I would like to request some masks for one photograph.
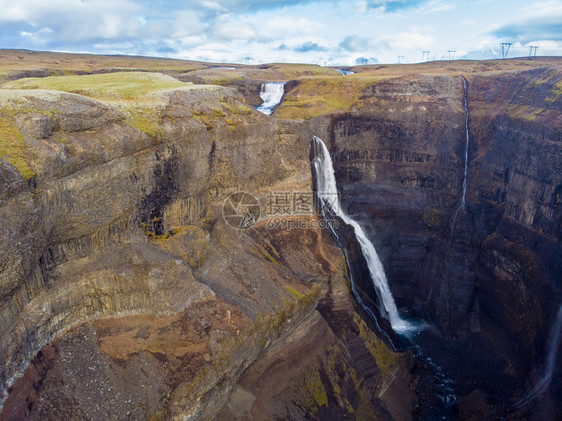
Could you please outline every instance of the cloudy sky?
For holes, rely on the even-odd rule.
[[[362,59],[372,63],[395,63],[402,55],[405,63],[422,61],[422,50],[429,51],[429,59],[447,59],[449,50],[456,50],[455,58],[501,58],[500,42],[513,42],[509,57],[528,55],[530,45],[538,46],[538,55],[562,55],[562,0],[347,0],[189,0],[185,1],[157,0],[0,0],[0,48],[18,48],[72,52],[143,55],[223,62],[246,62],[248,57],[252,64],[271,62],[301,62],[334,65],[351,65]]]

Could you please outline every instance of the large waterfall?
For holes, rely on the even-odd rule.
[[[400,317],[386,278],[382,264],[373,245],[369,240],[360,225],[343,211],[340,206],[332,161],[328,151],[322,140],[313,135],[313,144],[314,152],[312,162],[316,175],[316,193],[319,200],[321,209],[327,206],[340,218],[347,224],[353,226],[355,235],[361,247],[361,250],[365,258],[379,303],[381,314],[388,319],[394,331],[399,332],[404,332],[409,330],[413,327]]]
[[[279,105],[284,94],[284,88],[285,82],[270,82],[264,83],[261,87],[260,98],[264,101],[263,104],[255,108],[259,111],[267,115],[271,115],[273,111],[273,108]]]

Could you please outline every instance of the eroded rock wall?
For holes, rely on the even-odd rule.
[[[0,359],[3,403],[0,419],[119,419],[129,417],[141,419],[211,419],[225,413],[230,419],[266,409],[262,417],[298,415],[318,419],[330,414],[348,416],[356,412],[408,420],[417,400],[409,390],[413,360],[409,354],[395,354],[373,334],[355,310],[347,291],[344,256],[313,216],[303,217],[309,229],[272,230],[265,221],[246,231],[235,229],[222,216],[223,201],[230,192],[247,191],[263,199],[271,189],[305,191],[310,188],[308,140],[294,135],[289,121],[281,124],[246,107],[231,90],[213,87],[175,90],[159,94],[153,103],[115,104],[64,93],[34,92],[26,100],[20,91],[12,92],[2,109],[6,114],[17,108],[14,120],[27,148],[31,176],[26,179],[8,164],[2,166],[2,213],[8,221],[2,235],[2,290]],[[273,405],[272,396],[250,389],[241,376],[250,366],[275,371],[277,357],[288,350],[301,362],[270,388],[283,396],[284,406]],[[323,314],[315,310],[322,299]]]
[[[323,135],[331,150],[344,206],[350,215],[362,223],[382,258],[395,298],[401,308],[436,325],[444,337],[427,346],[455,349],[441,362],[458,373],[461,395],[478,387],[507,401],[524,392],[536,379],[544,358],[547,336],[560,299],[562,251],[560,240],[561,206],[560,201],[562,133],[561,100],[556,87],[562,77],[556,69],[546,67],[529,71],[467,76],[470,117],[467,205],[460,209],[464,171],[465,113],[462,105],[463,89],[460,76],[420,75],[384,80],[374,83],[363,92],[361,108],[352,112],[309,121],[306,131],[321,121],[329,128]],[[484,380],[472,369],[477,363],[496,375]],[[461,350],[471,348],[478,361]]]
[[[165,236],[175,227],[196,223],[206,214],[208,203],[238,189],[257,189],[284,177],[279,168],[280,158],[274,141],[275,122],[248,109],[227,90],[221,88],[175,90],[162,94],[155,105],[126,107],[101,102],[76,95],[57,93],[30,94],[28,98],[15,90],[3,105],[18,110],[15,123],[25,139],[34,176],[26,181],[9,166],[4,172],[1,213],[5,221],[2,233],[2,287],[0,327],[2,334],[2,393],[40,348],[66,329],[88,319],[126,314],[149,313],[160,315],[179,311],[190,303],[213,295],[209,288],[188,280],[192,277],[185,265],[165,265],[170,258],[159,259],[146,251],[147,237]],[[123,244],[133,244],[129,250],[123,249],[100,263],[98,255]],[[154,260],[154,269],[145,259]]]

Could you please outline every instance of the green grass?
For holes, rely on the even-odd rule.
[[[557,101],[559,96],[562,95],[562,82],[557,82],[559,83],[554,84],[552,90],[551,89],[552,94],[553,95],[548,97],[544,100],[549,103],[553,103]]]
[[[29,167],[27,163],[30,151],[25,144],[25,140],[16,123],[16,116],[23,114],[40,114],[52,117],[56,115],[57,110],[40,110],[33,107],[28,104],[15,101],[0,105],[0,159],[3,159],[14,166],[24,179],[31,179],[35,174]]]
[[[384,342],[377,337],[369,328],[363,319],[359,315],[355,314],[354,317],[354,321],[359,329],[360,336],[363,340],[365,345],[375,360],[377,365],[383,374],[388,375],[390,368],[396,364],[400,360],[400,356],[387,347]]]
[[[320,376],[319,367],[313,364],[303,375],[304,388],[308,393],[312,401],[308,404],[311,409],[316,407],[318,408],[322,406],[328,406],[328,399],[325,387]]]
[[[158,134],[162,135],[162,131],[160,126],[159,115],[155,111],[150,109],[136,108],[122,109],[127,116],[127,121],[130,125],[147,134],[152,138],[156,138]]]
[[[205,78],[205,83],[215,85],[226,86],[240,82],[246,80],[243,76],[236,74],[231,75],[222,73],[219,75],[212,75]]]
[[[361,105],[360,96],[367,84],[372,83],[371,80],[358,79],[349,77],[331,77],[329,78],[315,78],[303,79],[299,85],[294,89],[286,94],[276,113],[277,118],[305,119],[326,114],[349,111],[354,104]]]
[[[506,112],[509,117],[515,119],[519,119],[527,121],[534,121],[537,117],[539,115],[545,110],[543,109],[530,106],[520,105],[515,105],[511,104],[506,107]]]
[[[275,63],[267,66],[267,70],[273,73],[280,73],[287,79],[293,79],[310,76],[336,76],[341,77],[340,73],[330,68],[309,64]]]
[[[5,160],[16,168],[17,171],[21,174],[24,179],[32,178],[34,174],[29,167],[26,161],[26,149],[24,137],[19,130],[13,117],[2,113],[0,116],[0,158]]]
[[[70,76],[55,76],[43,78],[27,78],[9,82],[3,85],[4,88],[21,89],[41,89],[61,91],[79,94],[95,98],[121,100],[133,100],[142,99],[154,93],[164,90],[189,86],[193,84],[181,82],[169,76],[158,73],[136,72],[113,73],[94,75]]]
[[[286,291],[293,295],[297,298],[300,299],[304,297],[304,294],[303,294],[294,288],[290,286],[287,285],[283,287]]]

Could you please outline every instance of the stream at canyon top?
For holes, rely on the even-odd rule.
[[[263,101],[263,104],[255,108],[264,114],[269,115],[273,114],[273,109],[280,104],[281,101],[284,94],[284,90],[285,82],[270,82],[262,84],[261,88],[260,97]]]
[[[355,72],[347,70],[345,70],[337,68],[332,68],[342,74],[344,76],[346,76],[354,74]]]

